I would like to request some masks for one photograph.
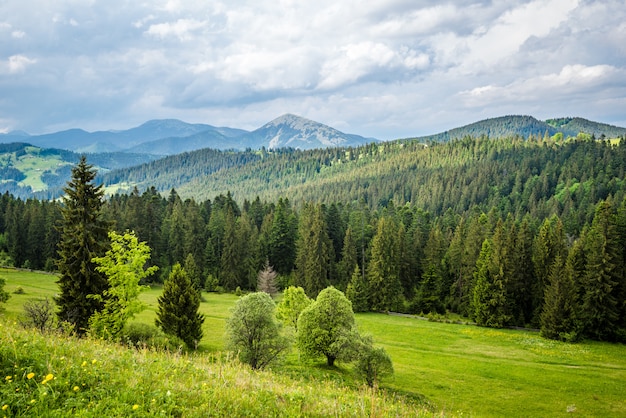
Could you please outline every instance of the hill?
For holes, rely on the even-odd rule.
[[[493,138],[515,136],[526,138],[530,136],[542,137],[545,135],[552,136],[560,132],[565,137],[575,137],[581,133],[589,135],[593,135],[597,138],[605,137],[614,138],[626,135],[626,129],[581,118],[558,118],[541,121],[531,116],[525,116],[513,115],[487,119],[437,134],[416,138],[422,141],[428,141],[443,142],[455,139],[461,139],[467,136],[475,137],[484,136]]]
[[[0,144],[0,193],[8,192],[23,199],[35,197],[51,199],[59,197],[70,176],[72,166],[78,162],[80,155],[69,151],[57,149],[43,149],[27,143],[12,143],[8,144]],[[118,153],[89,154],[89,162],[103,172],[141,164],[155,159],[156,157],[145,154]]]

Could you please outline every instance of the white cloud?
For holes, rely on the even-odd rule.
[[[35,64],[38,60],[29,58],[23,55],[14,55],[9,57],[8,62],[8,69],[9,73],[14,74],[23,72],[30,65]]]
[[[194,39],[193,33],[204,26],[205,26],[205,22],[200,21],[193,19],[178,19],[178,21],[155,24],[150,25],[150,26],[146,32],[149,35],[162,39],[170,37],[175,37],[182,41],[188,41]]]

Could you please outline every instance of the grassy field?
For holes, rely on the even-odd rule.
[[[436,410],[451,416],[565,416],[573,413],[583,416],[626,416],[626,346],[594,342],[568,344],[542,339],[538,334],[526,331],[498,330],[472,326],[430,322],[411,318],[379,314],[357,314],[357,322],[361,331],[372,334],[376,343],[385,347],[394,362],[396,376],[382,385],[390,392],[425,400]],[[51,296],[57,291],[54,276],[0,269],[0,276],[7,280],[6,290],[11,293],[19,286],[23,288],[25,295],[12,294],[4,314],[10,318],[16,318],[24,302],[32,297]],[[206,355],[213,355],[223,349],[224,322],[237,297],[233,295],[205,294],[201,309],[205,316],[204,337],[199,349]],[[284,368],[275,371],[276,375],[308,382],[329,379],[347,386],[357,386],[348,366],[328,370],[320,364],[302,365],[295,351],[288,357]],[[153,323],[160,288],[152,288],[140,296],[150,307],[135,319],[140,322]]]

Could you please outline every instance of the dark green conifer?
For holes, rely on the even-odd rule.
[[[61,239],[58,246],[58,268],[60,276],[58,282],[60,289],[56,302],[59,308],[58,313],[59,320],[70,322],[78,334],[82,336],[88,327],[88,322],[93,313],[102,309],[104,303],[88,295],[102,295],[108,284],[106,276],[96,270],[96,264],[92,261],[94,257],[103,257],[109,247],[108,231],[109,226],[101,214],[104,193],[103,186],[94,184],[96,172],[83,155],[76,167],[72,168],[72,177],[64,191],[66,192],[61,209],[62,219],[60,227]]]

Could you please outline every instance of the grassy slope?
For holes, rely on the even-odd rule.
[[[452,415],[467,414],[478,416],[556,416],[568,414],[568,409],[586,416],[626,416],[626,399],[623,394],[626,386],[626,346],[592,342],[572,345],[545,340],[534,333],[509,330],[496,330],[471,326],[434,323],[409,318],[375,314],[358,314],[357,321],[361,331],[373,334],[376,343],[384,346],[393,359],[396,373],[394,378],[385,384],[388,389],[418,398],[424,397],[438,409]],[[206,318],[204,326],[205,336],[200,348],[204,351],[214,353],[223,349],[224,320],[237,297],[231,295],[204,294],[206,301],[200,307]],[[6,288],[9,292],[22,285],[27,295],[13,295],[6,307],[6,316],[13,317],[18,314],[24,301],[35,296],[45,294],[51,296],[56,290],[53,276],[0,270],[0,276],[8,280]],[[349,385],[352,381],[347,369],[329,370],[317,365],[302,367],[295,352],[288,357],[286,366],[275,374],[281,379],[290,377],[314,382],[322,378],[339,381]],[[142,294],[142,299],[152,307],[138,315],[136,320],[149,323],[154,321],[156,301],[161,289],[155,288]]]

